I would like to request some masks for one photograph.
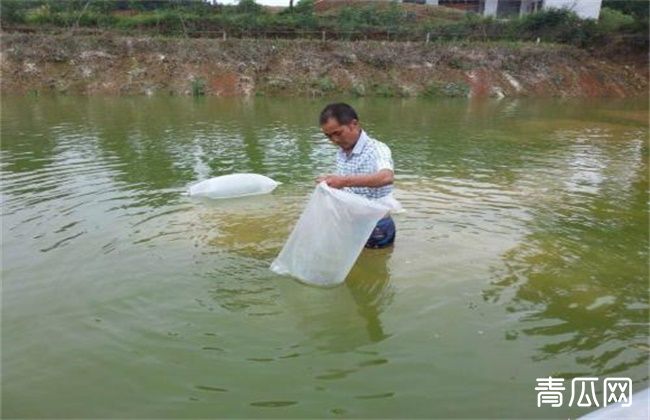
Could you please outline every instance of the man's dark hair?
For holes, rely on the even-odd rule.
[[[330,118],[334,118],[340,125],[348,124],[354,120],[358,120],[358,116],[355,110],[349,105],[345,103],[333,103],[326,106],[323,110],[320,115],[320,125],[325,124]]]

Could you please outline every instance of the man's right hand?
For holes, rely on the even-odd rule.
[[[317,184],[318,183],[325,181],[329,187],[339,189],[343,188],[348,186],[348,178],[344,176],[334,175],[329,174],[327,175],[319,176],[316,180]]]

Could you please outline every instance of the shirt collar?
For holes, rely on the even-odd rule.
[[[341,148],[339,148],[339,155],[343,157],[348,157],[352,155],[360,155],[365,146],[368,140],[368,138],[364,130],[361,130],[361,133],[350,154],[348,154]]]

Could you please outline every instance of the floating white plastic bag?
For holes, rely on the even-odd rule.
[[[378,221],[385,216],[389,208],[382,204],[348,192],[330,188],[323,182],[317,186],[301,216],[280,253],[271,266],[271,270],[282,275],[291,275],[306,283],[325,286],[339,284],[343,282],[357,259]]]
[[[270,193],[280,184],[269,177],[257,174],[243,173],[241,174],[234,174],[217,177],[202,181],[189,187],[189,195],[195,197],[204,197],[213,199],[230,198]]]

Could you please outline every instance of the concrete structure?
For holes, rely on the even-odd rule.
[[[540,10],[555,8],[558,9],[567,9],[573,11],[580,17],[584,19],[598,19],[600,12],[602,0],[482,0],[479,10],[485,16],[505,17],[520,16]]]
[[[450,7],[469,12],[479,13],[485,16],[493,16],[499,18],[510,18],[553,8],[560,9],[564,8],[573,11],[580,17],[584,19],[598,19],[600,12],[602,0],[399,0],[404,3],[414,3]],[[353,4],[354,0],[315,0],[316,5],[329,2],[334,3],[339,1]],[[392,1],[390,0],[374,0],[377,1]]]
[[[567,7],[583,19],[598,19],[602,3],[602,0],[544,0],[543,5],[544,8],[560,8]]]

